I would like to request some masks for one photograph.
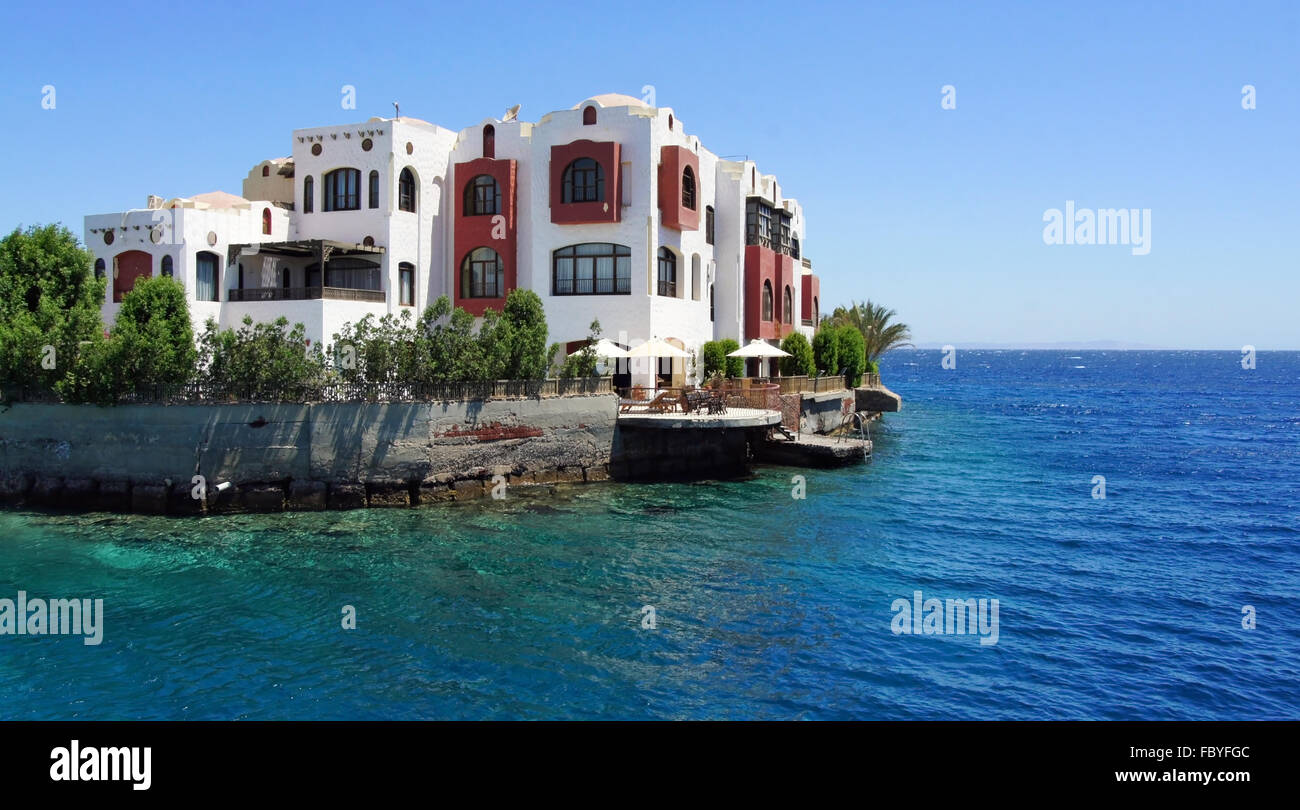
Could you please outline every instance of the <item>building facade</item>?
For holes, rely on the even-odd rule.
[[[226,328],[282,316],[305,325],[309,339],[328,345],[343,325],[371,314],[418,313],[442,295],[477,316],[502,306],[513,288],[533,289],[544,303],[550,339],[576,351],[597,318],[606,337],[628,347],[655,336],[697,355],[702,343],[716,339],[778,341],[796,329],[810,337],[820,314],[818,281],[802,251],[806,226],[801,206],[750,161],[721,159],[688,133],[670,108],[654,108],[631,96],[608,93],[530,122],[490,119],[457,132],[406,117],[294,131],[291,157],[262,161],[245,177],[241,197],[219,192],[166,200],[151,196],[147,208],[85,217],[86,243],[95,255],[97,274],[112,275],[104,305],[105,322],[112,323],[122,296],[142,275],[171,275],[185,284],[197,332],[209,318]],[[680,385],[695,378],[691,362],[621,363],[615,371],[643,383],[654,377]]]

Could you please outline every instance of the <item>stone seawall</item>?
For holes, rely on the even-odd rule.
[[[0,407],[0,502],[45,507],[189,514],[207,512],[342,508],[409,504],[484,497],[501,475],[510,485],[607,479],[616,418],[614,396],[600,395],[537,399],[426,403],[254,404],[212,405],[132,405],[109,408],[60,404],[18,404]],[[206,479],[206,498],[194,498],[196,474]]]

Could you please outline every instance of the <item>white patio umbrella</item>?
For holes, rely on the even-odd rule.
[[[757,339],[753,339],[745,346],[728,354],[727,357],[750,358],[765,358],[788,357],[790,353]]]
[[[602,338],[594,344],[595,353],[597,357],[606,358],[624,358],[629,356],[628,351],[619,346],[608,339]],[[581,348],[567,355],[571,357],[579,354],[584,350]]]
[[[627,351],[625,357],[651,357],[688,358],[689,354],[683,350],[674,346],[659,338],[653,338]]]

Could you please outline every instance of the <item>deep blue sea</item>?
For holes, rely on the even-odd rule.
[[[883,362],[884,382],[905,398],[904,409],[873,425],[873,463],[831,471],[764,467],[752,481],[670,485],[589,485],[532,493],[516,488],[505,501],[391,510],[188,519],[0,511],[0,596],[103,598],[104,643],[86,647],[78,637],[0,636],[0,718],[372,719],[381,718],[1228,719],[1300,717],[1300,353],[1259,353],[1257,369],[1244,370],[1237,352],[962,351],[946,370],[937,351],[903,351]],[[978,635],[894,634],[894,604],[917,591],[926,599],[999,599],[998,643],[981,646]],[[356,610],[356,630],[340,626],[345,604]],[[796,474],[806,477],[806,499],[791,497]],[[1243,628],[1243,607],[1253,607],[1254,629]],[[1095,498],[1097,475],[1105,477],[1105,499]]]

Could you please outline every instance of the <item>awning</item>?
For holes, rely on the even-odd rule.
[[[246,256],[261,255],[311,259],[327,263],[334,256],[352,256],[373,255],[377,257],[385,253],[385,248],[378,246],[369,246],[358,243],[349,243],[331,240],[294,240],[294,241],[230,244],[228,252],[228,263],[234,263],[239,255]]]

